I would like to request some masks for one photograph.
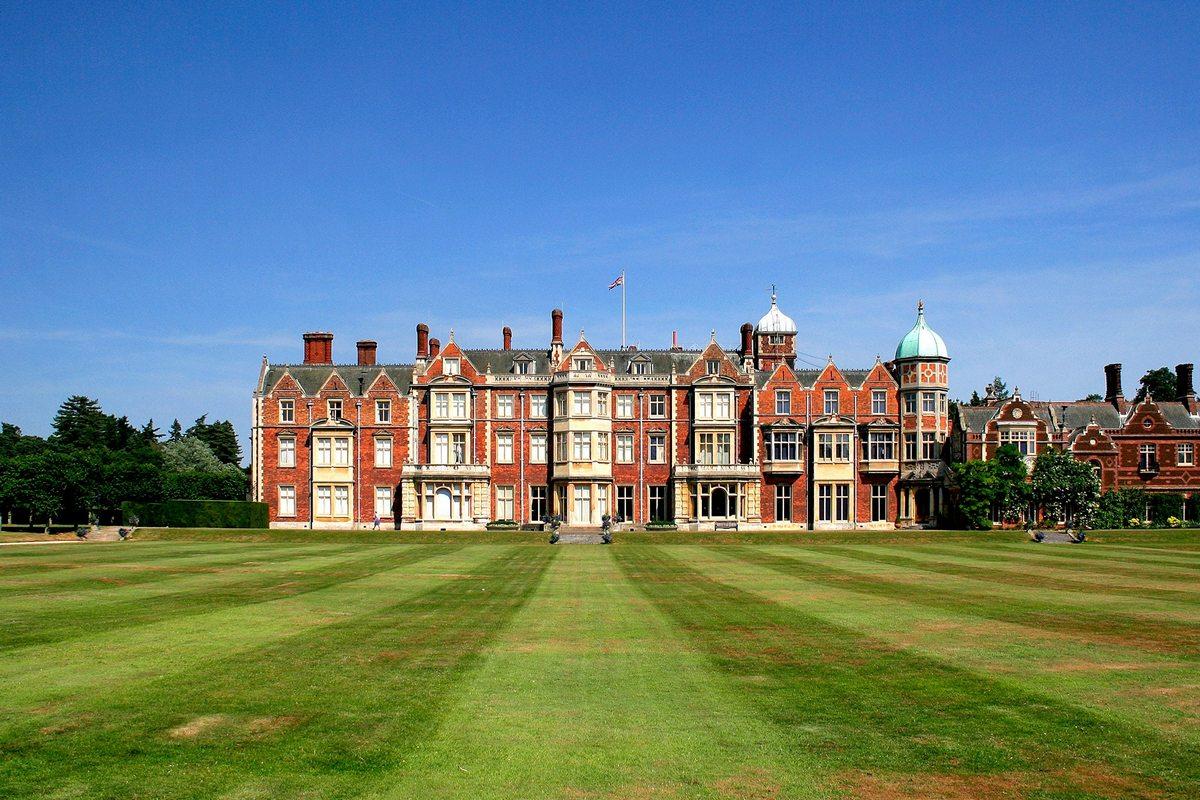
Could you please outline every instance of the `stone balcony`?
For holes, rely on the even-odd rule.
[[[674,467],[673,474],[674,478],[689,479],[716,480],[740,480],[755,479],[759,475],[760,465],[756,464],[681,464]]]
[[[485,464],[407,464],[402,468],[405,476],[427,479],[472,480],[487,480],[490,476],[490,467]]]

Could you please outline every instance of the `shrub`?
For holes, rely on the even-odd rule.
[[[246,501],[204,500],[169,500],[159,503],[141,503],[127,502],[122,505],[123,518],[128,525],[132,517],[138,517],[140,525],[152,527],[221,528],[268,528],[268,504]]]
[[[504,519],[500,520],[495,520],[486,524],[486,530],[517,530],[520,528],[520,524],[514,520],[508,519]]]
[[[677,530],[677,526],[674,521],[664,520],[657,520],[647,523],[646,530]]]

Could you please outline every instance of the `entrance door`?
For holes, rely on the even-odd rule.
[[[723,519],[729,517],[729,501],[728,492],[722,487],[714,487],[711,491],[710,495],[711,511],[711,517],[718,519]]]
[[[439,488],[436,492],[434,498],[434,518],[438,520],[450,520],[452,517],[452,497],[449,488]]]

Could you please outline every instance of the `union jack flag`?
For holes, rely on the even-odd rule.
[[[609,290],[613,289],[623,284],[624,276],[620,275],[608,286]]]

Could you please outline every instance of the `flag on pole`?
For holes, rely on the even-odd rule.
[[[618,286],[623,285],[624,279],[624,275],[622,274],[615,279],[609,286],[608,289],[611,290]]]

